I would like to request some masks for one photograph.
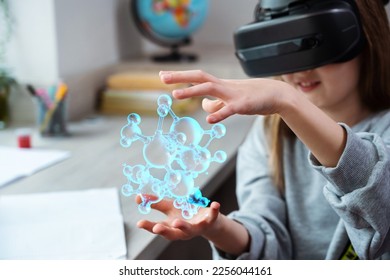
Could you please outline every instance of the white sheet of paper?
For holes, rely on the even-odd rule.
[[[75,191],[70,191],[16,195],[8,195],[0,196],[0,259],[6,259],[13,260],[17,259],[28,260],[38,259],[43,260],[59,259],[63,260],[74,259],[124,259],[126,255],[126,245],[123,218],[120,211],[118,192],[115,188]]]
[[[5,185],[17,179],[34,174],[40,170],[63,160],[70,156],[70,152],[66,151],[55,150],[33,149],[25,149],[13,147],[0,146],[0,187]]]

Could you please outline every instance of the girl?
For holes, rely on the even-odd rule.
[[[193,83],[192,87],[173,91],[173,97],[180,99],[195,96],[210,96],[216,99],[204,99],[202,108],[209,113],[207,121],[213,124],[235,114],[260,115],[239,151],[237,162],[237,196],[240,209],[226,216],[219,212],[219,204],[214,202],[189,221],[182,220],[180,213],[167,200],[153,206],[167,215],[166,221],[156,222],[142,220],[137,223],[139,227],[171,240],[186,239],[201,236],[209,240],[212,246],[215,259],[390,259],[390,54],[390,32],[386,14],[381,0],[357,0],[367,43],[361,54],[347,62],[327,65],[307,71],[283,75],[278,79],[224,80],[200,71],[162,71],[159,78],[167,84],[180,83]]]

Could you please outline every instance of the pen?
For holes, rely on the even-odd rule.
[[[47,106],[48,106],[44,101],[41,96],[38,95],[36,90],[31,84],[27,84],[27,89],[33,97],[37,98],[39,107],[38,111],[39,115],[38,123],[42,123],[45,113],[47,110]]]
[[[48,109],[52,108],[53,104],[49,96],[48,97],[48,93],[43,89],[38,89],[34,92],[36,92],[36,95],[40,97],[43,102],[46,106],[47,110]]]
[[[57,91],[57,86],[53,85],[54,86],[50,86],[47,91],[49,97],[51,101],[54,101],[55,100],[55,96]]]
[[[36,92],[34,87],[32,85],[28,84],[27,83],[27,87],[26,85],[28,91],[29,91],[31,95],[35,97],[36,96]]]
[[[52,105],[52,103],[47,95],[47,93],[42,89],[40,89],[36,90],[32,85],[28,84],[26,85],[27,89],[30,93],[32,96],[36,97],[42,101],[46,106],[48,108],[50,108]]]
[[[62,83],[58,86],[55,96],[55,101],[58,102],[59,102],[64,99],[64,98],[66,94],[68,89],[67,88],[66,84]]]

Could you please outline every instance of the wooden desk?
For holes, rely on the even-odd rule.
[[[131,148],[125,149],[119,144],[120,130],[126,123],[126,116],[110,117],[101,116],[94,119],[89,119],[76,123],[69,124],[69,130],[72,135],[66,138],[41,138],[36,130],[32,138],[33,148],[42,148],[67,150],[71,152],[70,158],[35,174],[21,179],[0,189],[0,195],[59,191],[114,187],[119,190],[126,180],[122,172],[122,163],[130,164],[134,160],[142,159],[142,143],[135,142]],[[213,140],[210,150],[223,149],[229,157],[224,164],[212,163],[207,175],[199,176],[196,181],[197,185],[202,186],[202,191],[205,196],[209,196],[217,190],[221,184],[234,169],[236,152],[252,123],[253,118],[244,116],[235,116],[223,122],[228,130],[224,138]],[[154,259],[162,252],[169,242],[162,238],[135,227],[137,221],[145,216],[139,213],[133,197],[128,198],[120,194],[121,207],[125,225],[127,246],[127,259]],[[152,135],[157,125],[157,117],[142,117],[141,128],[145,135]],[[11,128],[0,132],[0,145],[16,146],[15,131]],[[205,120],[205,112],[199,111],[193,117],[198,120],[204,129],[211,127]],[[154,220],[162,217],[160,213],[154,211],[146,218]]]

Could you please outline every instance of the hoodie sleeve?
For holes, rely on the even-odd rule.
[[[347,140],[345,149],[336,167],[332,168],[322,166],[315,158],[313,154],[309,154],[310,164],[328,180],[324,188],[324,194],[331,206],[344,222],[348,235],[355,250],[361,259],[376,259],[386,252],[390,252],[390,235],[389,231],[390,219],[390,128],[377,132],[355,132],[344,124],[340,124],[347,131]]]

